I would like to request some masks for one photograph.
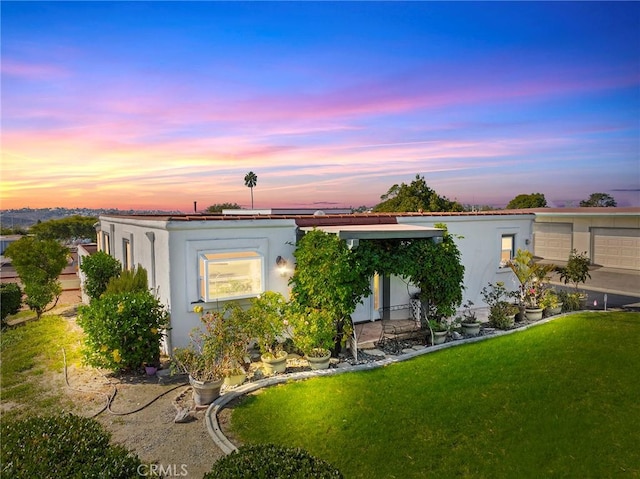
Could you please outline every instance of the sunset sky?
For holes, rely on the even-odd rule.
[[[259,178],[254,190],[255,208],[373,206],[394,183],[410,183],[418,173],[441,195],[464,203],[503,206],[519,193],[543,192],[550,206],[576,205],[594,192],[610,193],[621,206],[640,206],[640,3],[634,2],[445,2],[179,2],[1,2],[2,150],[0,208],[76,207],[192,210],[195,200],[200,208],[225,201],[251,207],[250,193],[242,178],[250,170]]]

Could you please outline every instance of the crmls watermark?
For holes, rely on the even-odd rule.
[[[138,475],[144,477],[183,477],[188,476],[187,464],[169,464],[165,465],[161,464],[143,464],[138,466],[137,471]]]

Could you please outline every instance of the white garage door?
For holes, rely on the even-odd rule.
[[[593,254],[593,262],[598,265],[617,268],[640,270],[640,229],[592,228]]]
[[[568,223],[536,223],[534,225],[534,254],[545,259],[567,261],[571,252],[572,244],[572,224]]]

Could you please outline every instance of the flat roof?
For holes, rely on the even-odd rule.
[[[341,239],[361,239],[365,240],[370,239],[409,239],[422,238],[443,237],[444,230],[438,228],[418,226],[403,224],[369,224],[367,225],[356,225],[310,226],[299,228],[304,231],[309,231],[317,229],[330,234],[335,234]]]

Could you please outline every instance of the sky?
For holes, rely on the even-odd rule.
[[[200,209],[227,202],[251,208],[251,192],[244,184],[244,175],[252,170],[259,178],[253,191],[255,208],[296,207],[320,208],[374,206],[393,184],[410,183],[419,174],[440,195],[465,204],[503,206],[518,194],[543,193],[549,206],[575,206],[594,192],[610,193],[620,206],[640,206],[640,2],[21,2],[1,1],[1,131],[0,208],[78,207],[193,211],[194,200]]]

